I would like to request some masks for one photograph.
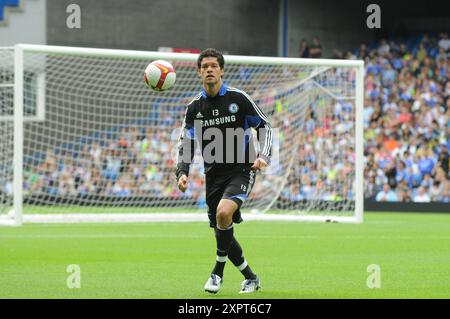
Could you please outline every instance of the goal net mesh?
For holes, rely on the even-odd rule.
[[[12,209],[13,201],[13,151],[14,135],[13,110],[14,88],[14,50],[11,48],[0,48],[0,137],[0,215],[5,215]]]
[[[186,106],[201,89],[201,82],[197,74],[195,58],[186,60],[168,59],[162,54],[159,58],[169,60],[176,70],[177,80],[173,88],[165,92],[153,92],[146,87],[143,78],[143,71],[148,63],[155,58],[61,54],[24,51],[24,134],[23,157],[23,215],[34,213],[118,213],[205,212],[206,208],[202,159],[198,151],[190,170],[188,189],[184,194],[177,190],[174,173],[176,164],[178,140]],[[225,84],[247,92],[267,115],[274,130],[273,154],[272,163],[266,171],[257,174],[255,184],[248,200],[243,207],[243,211],[276,214],[354,216],[355,209],[355,68],[347,67],[308,66],[299,64],[288,65],[233,62],[232,57],[225,56]],[[0,212],[4,212],[12,201],[12,145],[13,121],[3,118],[0,124],[2,138],[0,160]],[[0,104],[4,115],[12,110],[11,88],[3,85],[0,89]],[[11,71],[0,70],[0,83],[11,81]]]

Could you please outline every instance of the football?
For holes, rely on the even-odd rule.
[[[156,60],[148,64],[144,72],[144,80],[148,87],[155,91],[165,91],[171,88],[174,84],[176,80],[176,74],[172,64],[164,60]]]

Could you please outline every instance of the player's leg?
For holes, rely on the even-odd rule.
[[[225,232],[219,228],[216,229],[216,235],[218,246],[219,248],[219,243],[222,243],[222,245],[229,245],[223,247],[228,247],[228,250],[225,252],[218,250],[218,254],[227,254],[228,258],[237,268],[241,272],[245,278],[242,284],[242,287],[240,293],[250,293],[255,291],[260,288],[260,281],[257,275],[253,272],[245,258],[241,247],[237,240],[233,235],[233,229],[231,219],[233,217],[227,216],[225,220],[225,224],[229,222],[231,225]],[[236,205],[236,210],[239,209],[243,202],[237,197],[227,201],[233,201]],[[224,267],[225,263],[224,260],[223,264],[217,262],[215,267]],[[221,202],[226,200],[222,198]],[[229,244],[228,244],[227,240],[230,240]],[[231,236],[231,239],[228,237]]]
[[[216,216],[216,224],[215,233],[217,248],[217,252],[216,263],[212,272],[214,274],[216,274],[222,278],[223,278],[223,271],[228,257],[228,253],[233,237],[233,228],[232,217],[238,206],[234,201],[229,200],[225,199],[221,199],[217,207]]]
[[[239,243],[235,237],[233,237],[229,250],[228,254],[228,258],[242,274],[245,278],[246,279],[256,279],[256,275],[252,270],[245,259],[243,251]]]
[[[210,227],[216,229],[217,223],[217,208],[221,199],[223,195],[224,190],[225,178],[221,178],[217,176],[213,177],[206,175],[206,201],[208,208],[208,216],[210,223]],[[212,293],[217,293],[220,289],[223,282],[223,271],[226,259],[220,253],[217,245],[216,258],[216,263],[204,287],[205,291]],[[216,244],[217,242],[217,235],[216,237]]]
[[[216,217],[217,227],[219,229],[225,230],[226,229],[232,226],[234,213],[238,210],[240,205],[235,200],[222,198],[219,203],[217,207]]]
[[[231,240],[228,252],[228,257],[243,275],[245,279],[243,283],[241,292],[244,293],[254,292],[260,288],[260,282],[258,277],[251,269],[243,254],[243,251],[240,245],[234,236]],[[238,206],[234,213],[240,212],[240,208],[250,193],[255,180],[255,173],[249,169],[244,169],[232,179],[225,190],[224,197],[225,198],[233,202]],[[225,222],[230,222],[227,218]],[[240,220],[239,222],[243,220],[238,216]],[[236,216],[232,216],[234,221],[235,217]]]
[[[251,191],[254,184],[255,178],[255,173],[249,168],[240,168],[234,175],[230,180],[224,192],[223,199],[228,199],[235,202],[239,206],[234,212],[232,218],[232,223],[241,223],[243,220],[241,216],[240,208],[247,198]]]
[[[240,293],[251,293],[257,291],[260,287],[260,280],[258,276],[254,273],[248,264],[244,256],[243,251],[237,240],[234,237],[232,243],[230,247],[228,257],[236,267],[243,275],[245,278],[241,285],[241,289]]]

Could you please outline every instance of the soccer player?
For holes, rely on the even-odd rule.
[[[240,207],[248,197],[255,180],[255,172],[264,168],[269,164],[272,148],[272,129],[266,116],[246,92],[227,86],[223,81],[225,61],[223,55],[215,49],[210,48],[201,52],[197,60],[198,74],[201,78],[203,89],[187,106],[178,148],[178,157],[176,173],[178,187],[183,193],[187,189],[190,164],[194,156],[195,141],[200,145],[204,162],[206,197],[210,227],[214,228],[217,247],[216,263],[204,287],[205,291],[216,294],[222,286],[224,266],[228,258],[238,268],[245,278],[241,285],[240,293],[252,293],[260,288],[260,279],[252,270],[244,257],[242,248],[233,234],[233,224],[242,222]],[[260,153],[256,154],[251,128],[256,129],[260,143]]]

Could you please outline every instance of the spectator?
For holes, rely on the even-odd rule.
[[[379,47],[378,48],[378,53],[380,56],[384,56],[388,54],[390,50],[390,47],[386,40],[387,39],[382,39]]]
[[[392,67],[390,63],[388,62],[387,61],[382,72],[382,80],[383,85],[388,87],[394,84],[396,79],[397,73]]]
[[[429,174],[425,174],[421,183],[421,186],[425,188],[425,189],[429,189],[433,186],[433,182],[434,182],[432,178]]]
[[[384,184],[383,187],[382,191],[379,192],[376,196],[376,201],[381,202],[394,202],[398,201],[398,197],[396,193],[393,191],[389,185],[390,184]]]
[[[419,203],[430,202],[431,200],[429,195],[424,187],[419,187],[418,192],[416,196],[414,196],[414,202]]]
[[[407,184],[405,180],[401,180],[403,181],[400,181],[397,187],[397,191],[398,201],[405,202],[412,202],[411,190],[410,189]]]
[[[442,144],[440,153],[439,153],[436,167],[441,167],[444,171],[446,175],[449,175],[449,165],[450,161],[448,149],[446,146]]]
[[[395,176],[397,184],[398,183],[405,182],[405,183],[407,182],[409,177],[408,174],[408,170],[406,167],[405,163],[401,160],[400,159],[397,165],[396,176]]]
[[[422,175],[422,176],[431,174],[434,166],[434,162],[432,158],[424,154],[420,156],[419,166],[420,172]]]
[[[417,53],[417,58],[420,63],[422,63],[424,61],[427,56],[427,51],[425,47],[424,43],[420,43],[418,52]]]
[[[445,49],[442,47],[439,48],[439,52],[436,56],[436,63],[438,63],[442,61],[443,62],[447,60],[448,58],[448,54],[447,54]]]
[[[390,162],[385,170],[385,175],[387,178],[388,183],[391,188],[394,189],[396,188],[397,184],[396,178],[397,174],[397,171],[396,166],[394,161],[393,161],[391,162]]]
[[[93,163],[98,167],[102,166],[101,165],[101,157],[102,151],[100,147],[97,143],[93,143],[89,151],[90,158]]]
[[[447,51],[450,49],[450,39],[448,37],[448,33],[446,32],[441,35],[442,39],[438,42],[439,48],[441,48]]]
[[[358,55],[358,59],[365,60],[368,56],[369,54],[367,49],[367,45],[363,43],[364,44],[361,44]]]
[[[321,58],[322,56],[322,46],[319,41],[317,37],[313,37],[313,42],[309,49],[311,59],[312,58]]]
[[[351,51],[347,51],[345,55],[345,59],[354,60],[358,59],[357,58]]]
[[[434,202],[438,202],[443,200],[444,196],[444,184],[437,180],[436,179],[433,183],[433,184],[430,189],[430,200]]]
[[[302,58],[309,58],[310,56],[309,48],[307,43],[306,39],[302,39],[300,43],[299,50],[299,57]]]

